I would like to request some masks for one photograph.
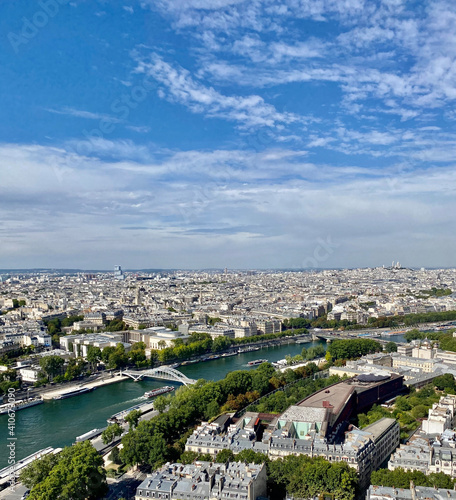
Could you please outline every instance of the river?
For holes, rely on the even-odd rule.
[[[72,444],[76,437],[95,428],[101,428],[107,425],[106,419],[115,413],[141,402],[144,392],[165,385],[181,385],[150,379],[145,379],[136,383],[130,380],[97,388],[95,391],[68,399],[52,401],[16,412],[16,460],[20,459],[48,446],[61,447]],[[263,359],[273,362],[283,358],[288,354],[292,356],[300,354],[303,348],[319,345],[327,346],[323,340],[304,344],[289,344],[263,348],[258,351],[243,353],[235,356],[178,367],[181,372],[193,379],[220,380],[232,371],[251,368],[246,365],[250,360]],[[6,447],[8,435],[8,415],[0,415],[0,442],[3,448],[0,452],[0,469],[7,466],[8,451]],[[397,342],[404,340],[401,335],[390,339]]]

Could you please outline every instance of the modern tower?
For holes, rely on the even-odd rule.
[[[118,266],[114,266],[114,275],[115,279],[120,280],[124,280],[125,278],[125,276],[121,268],[121,266],[117,265]]]

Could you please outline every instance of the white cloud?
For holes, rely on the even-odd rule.
[[[394,251],[399,240],[410,238],[404,248],[416,256],[416,265],[424,261],[445,264],[445,256],[434,243],[432,253],[427,253],[426,240],[418,250],[413,241],[414,228],[418,227],[434,241],[441,236],[450,243],[456,243],[443,228],[451,226],[455,208],[456,170],[452,164],[444,168],[417,169],[410,165],[393,165],[389,168],[374,168],[370,165],[337,166],[310,162],[306,152],[283,149],[269,149],[263,152],[228,150],[168,152],[150,150],[148,161],[90,158],[78,155],[62,148],[2,144],[0,148],[0,160],[4,168],[0,190],[0,231],[2,238],[0,257],[6,266],[21,254],[21,265],[111,267],[111,258],[130,267],[188,266],[223,265],[220,259],[228,259],[227,265],[239,267],[290,266],[304,258],[317,238],[329,235],[342,246],[328,266],[349,265],[360,239],[369,237],[362,247],[367,256],[356,264],[365,264],[385,257],[384,240],[388,239],[390,251]],[[376,142],[378,135],[365,133]],[[130,228],[126,238],[121,228]]]
[[[108,115],[102,113],[92,112],[84,110],[80,110],[66,106],[59,109],[47,108],[44,110],[51,113],[63,115],[92,120],[108,120],[113,123],[118,123],[122,122],[118,118]]]
[[[228,120],[237,122],[240,128],[276,127],[298,121],[298,117],[292,113],[286,112],[278,112],[274,106],[265,102],[263,98],[257,95],[241,96],[229,96],[221,94],[213,88],[196,81],[186,69],[179,67],[174,67],[156,55],[152,55],[149,60],[139,62],[137,72],[144,72],[158,80],[163,86],[161,96],[169,100],[187,106],[193,113],[203,113],[207,116],[212,117],[224,118]]]

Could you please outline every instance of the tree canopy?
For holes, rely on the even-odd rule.
[[[103,460],[90,442],[86,441],[66,448],[57,455],[48,456],[34,462],[20,473],[20,479],[31,491],[28,500],[73,500],[78,498],[90,500],[95,500],[104,496],[107,492],[106,474],[103,468]]]

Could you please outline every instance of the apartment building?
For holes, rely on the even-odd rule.
[[[255,500],[267,497],[267,478],[265,465],[247,464],[234,462],[234,463],[221,464],[199,461],[189,465],[167,463],[165,466],[149,475],[138,487],[136,491],[135,500],[153,499],[182,500],[200,500],[204,499],[217,500]]]

